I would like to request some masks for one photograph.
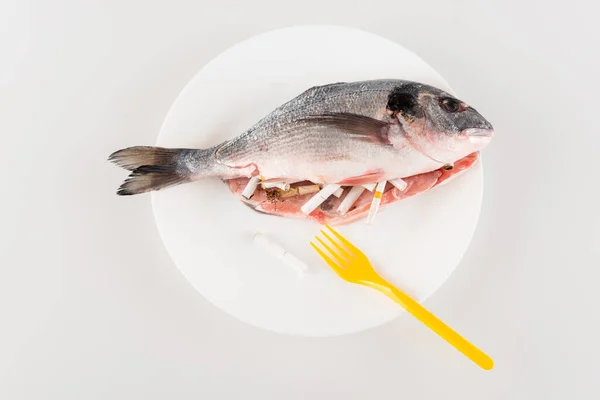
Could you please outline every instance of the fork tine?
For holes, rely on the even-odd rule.
[[[358,256],[362,254],[361,250],[356,247],[346,239],[340,234],[328,225],[325,226],[342,242],[342,243],[354,253],[353,255]]]
[[[352,257],[352,255],[342,246],[330,236],[323,230],[321,230],[321,233],[338,249],[349,261]]]
[[[313,248],[326,262],[339,276],[343,278],[342,273],[343,273],[343,269],[338,265],[328,256],[317,246],[312,242],[310,242],[310,244]]]
[[[347,260],[342,257],[336,252],[319,237],[316,237],[317,240],[338,262],[338,264],[342,266],[348,268],[349,264],[348,260]]]

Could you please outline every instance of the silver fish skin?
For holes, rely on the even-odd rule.
[[[280,106],[237,137],[208,149],[171,149],[137,146],[115,152],[108,159],[133,172],[117,192],[122,195],[136,194],[210,177],[228,179],[259,174],[265,180],[309,180],[316,183],[358,184],[362,182],[401,178],[432,171],[484,148],[492,137],[493,129],[490,123],[474,109],[464,102],[437,88],[417,82],[390,79],[331,84],[311,88]]]

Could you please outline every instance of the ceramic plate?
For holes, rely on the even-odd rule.
[[[152,193],[155,218],[163,241],[174,262],[198,292],[220,309],[249,324],[280,333],[305,336],[328,336],[352,333],[384,324],[405,312],[379,292],[340,280],[311,249],[308,242],[320,229],[314,222],[288,219],[256,213],[236,199],[219,179],[211,179]],[[179,95],[168,114],[156,143],[161,146],[203,148],[237,136],[274,109],[312,86],[336,82],[386,78],[397,78],[424,82],[452,93],[451,87],[428,64],[399,44],[367,32],[335,26],[301,26],[272,31],[246,40],[225,51],[200,70]],[[452,273],[469,245],[478,219],[482,190],[481,159],[470,169],[447,184],[384,208],[371,227],[362,220],[338,229],[365,251],[383,276],[421,301],[434,293]],[[252,239],[257,230],[274,237],[285,247],[309,265],[309,271],[301,277],[254,245]]]

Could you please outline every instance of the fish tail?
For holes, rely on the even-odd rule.
[[[179,149],[145,146],[136,146],[119,150],[110,155],[108,160],[125,169],[132,172],[118,189],[117,195],[132,195],[155,191],[185,183],[191,182],[205,177],[213,175],[214,165],[214,149]]]

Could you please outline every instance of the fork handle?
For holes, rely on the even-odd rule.
[[[475,363],[485,370],[491,370],[494,364],[493,360],[481,350],[465,339],[442,321],[401,290],[386,282],[386,285],[376,285],[375,288],[381,291],[404,308],[415,317],[427,326]]]

